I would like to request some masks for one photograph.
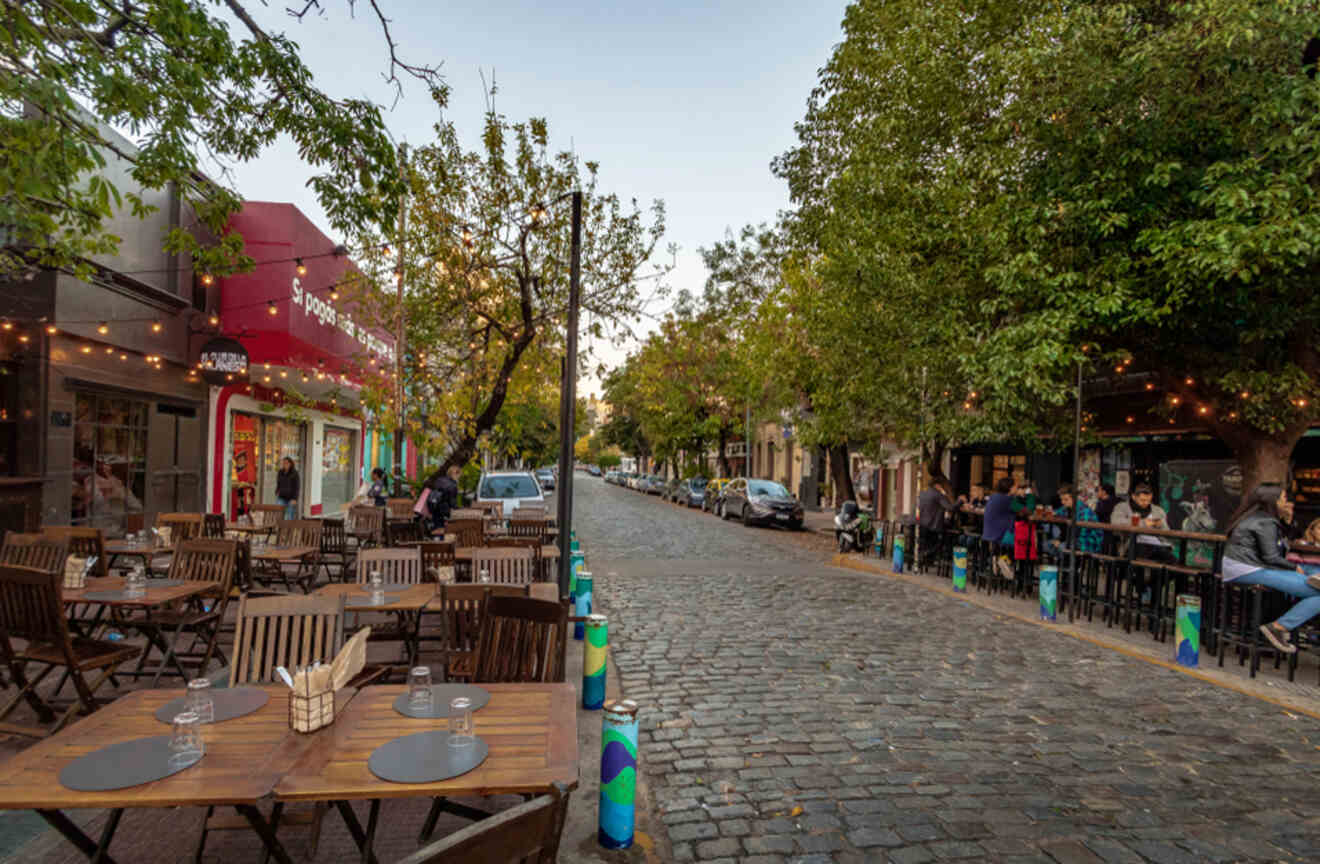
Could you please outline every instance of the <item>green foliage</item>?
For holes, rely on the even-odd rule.
[[[124,4],[78,0],[35,0],[4,4],[0,18],[0,220],[13,247],[0,253],[0,274],[35,267],[69,268],[86,277],[88,256],[114,254],[120,241],[105,228],[112,214],[124,208],[141,219],[152,211],[139,192],[176,186],[198,223],[161,239],[167,251],[191,254],[195,269],[221,273],[251,265],[237,236],[212,244],[241,202],[236,192],[203,177],[200,152],[224,163],[254,159],[281,134],[292,138],[303,160],[321,171],[309,181],[335,228],[354,235],[360,226],[392,222],[401,188],[395,156],[378,107],[363,99],[336,99],[317,89],[288,37],[261,31],[237,0],[223,0],[246,32],[240,42],[202,0],[139,0]],[[442,103],[445,90],[435,70],[405,66],[394,60],[391,42],[391,76],[396,65],[422,79]],[[127,150],[102,133],[97,120],[126,131],[137,150]],[[116,183],[113,160],[129,172],[130,184]]]

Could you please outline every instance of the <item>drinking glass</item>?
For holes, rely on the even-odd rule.
[[[490,577],[489,572],[487,568],[483,567],[480,571],[479,576],[479,583],[486,584],[490,583]]]
[[[450,701],[449,718],[449,728],[448,745],[452,747],[468,747],[473,746],[475,740],[474,735],[472,709],[472,704],[470,699],[466,697],[457,697]]]
[[[171,752],[170,761],[171,765],[186,765],[191,764],[201,758],[205,751],[201,728],[201,721],[197,714],[190,712],[185,712],[174,716],[173,730],[169,746]]]
[[[124,584],[124,592],[125,596],[133,598],[140,598],[146,595],[147,582],[145,572],[141,565],[138,565],[126,576]]]
[[[383,578],[381,572],[377,570],[372,570],[370,576],[370,586],[373,593],[379,591],[383,591]]]
[[[409,706],[415,710],[425,711],[431,708],[433,700],[433,695],[431,677],[431,669],[427,666],[419,666],[411,669],[409,675]]]
[[[1131,527],[1138,527],[1141,522],[1141,517],[1135,514],[1131,516]]]
[[[212,694],[212,682],[206,678],[197,678],[189,681],[187,687],[187,694],[185,702],[185,711],[196,714],[202,723],[214,723],[214,702]]]

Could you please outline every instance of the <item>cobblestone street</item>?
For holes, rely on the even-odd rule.
[[[1320,818],[1313,813],[1320,781],[1320,724],[1305,716],[892,579],[830,568],[819,537],[735,525],[578,475],[575,522],[595,577],[597,608],[609,615],[611,649],[626,695],[643,705],[641,760],[675,860],[915,862],[939,860],[1078,862],[1314,861],[1320,858]]]

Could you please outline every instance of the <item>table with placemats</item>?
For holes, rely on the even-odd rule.
[[[279,572],[278,576],[287,586],[289,579],[283,574],[283,567],[288,564],[298,564],[298,573],[300,577],[306,560],[320,551],[318,547],[309,546],[253,544],[250,550],[250,556],[253,563],[262,562],[273,565]],[[269,578],[272,574],[268,571],[263,571],[259,574]],[[316,574],[314,569],[310,575],[313,582]],[[254,566],[254,579],[259,576]],[[301,582],[300,578],[295,577],[294,582]]]
[[[116,562],[120,557],[139,558],[142,562],[145,570],[150,576],[152,569],[152,562],[156,556],[167,556],[173,554],[173,545],[159,545],[149,541],[143,542],[119,539],[104,541],[104,551],[108,558],[107,571],[115,569]]]
[[[370,588],[366,584],[346,583],[331,583],[321,587],[313,593],[322,596],[345,597],[345,613],[370,613],[374,612],[393,613],[400,620],[400,638],[408,654],[410,666],[416,664],[421,613],[435,597],[439,587],[438,583],[426,582],[407,586],[387,584],[382,603],[371,603]]]
[[[447,719],[416,719],[402,715],[392,707],[397,697],[408,690],[406,686],[374,686],[361,690],[325,736],[319,738],[275,786],[277,802],[308,801],[333,802],[362,853],[362,861],[374,861],[372,847],[383,799],[477,797],[506,794],[539,795],[558,782],[575,789],[578,779],[577,701],[575,688],[569,683],[477,684],[490,695],[489,702],[473,712],[473,730],[489,750],[487,756],[476,768],[449,779],[424,783],[400,783],[380,779],[368,765],[371,755],[379,748],[403,736],[447,729]],[[349,802],[362,800],[371,802],[365,832]],[[469,815],[478,818],[486,814],[474,810]],[[472,809],[453,806],[458,812]]]
[[[205,753],[200,761],[172,775],[125,788],[102,791],[80,791],[64,785],[60,774],[78,759],[110,746],[152,736],[170,737],[171,725],[156,718],[156,711],[184,694],[182,690],[144,690],[130,693],[62,731],[13,756],[0,767],[0,810],[34,810],[92,861],[114,862],[107,851],[125,809],[200,806],[232,806],[249,823],[277,863],[291,864],[291,859],[276,837],[275,827],[256,806],[270,797],[280,779],[309,752],[331,736],[334,726],[309,734],[294,733],[288,726],[288,687],[262,687],[269,700],[253,713],[205,726]],[[93,840],[63,812],[70,809],[110,809],[110,814],[98,840]],[[337,717],[352,703],[356,691],[349,689],[336,692]]]

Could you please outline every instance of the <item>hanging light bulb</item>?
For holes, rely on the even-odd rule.
[[[279,374],[282,379],[287,379],[288,375],[287,371],[285,370],[281,370]]]
[[[1203,405],[1198,407],[1198,413],[1203,416],[1209,414],[1209,408]]]
[[[162,332],[163,328],[163,324],[159,320],[152,322],[151,328],[152,332],[158,334]]]
[[[1145,385],[1145,391],[1153,391],[1155,388],[1154,384],[1148,381]]]
[[[332,287],[329,295],[331,300],[336,302],[339,298],[339,293],[336,287]]]
[[[295,258],[295,270],[298,276],[305,276],[307,272],[307,269],[301,257]]]
[[[201,281],[204,286],[211,286],[214,282],[214,277],[208,272],[204,272],[201,276]]]
[[[267,311],[270,316],[278,316],[278,308],[274,300],[270,300],[268,303],[268,307]]]
[[[213,309],[209,314],[208,323],[213,327],[217,327],[220,323],[220,319]]]
[[[381,250],[382,254],[387,255],[391,254],[391,245],[387,242],[381,245]]]
[[[107,346],[105,349],[105,353],[108,354],[113,354],[115,349],[113,347]]]
[[[1194,378],[1190,377],[1186,377],[1184,383],[1188,386],[1194,386]]]
[[[1171,404],[1176,405],[1180,404],[1181,399],[1177,395],[1170,398]]]
[[[3,329],[5,331],[12,331],[14,324],[8,320],[4,320],[3,322],[0,322],[0,329]]]
[[[102,321],[97,328],[97,332],[101,335],[108,335],[109,331],[108,322]]]
[[[127,361],[128,357],[129,356],[125,353],[121,353],[118,358],[122,361]]]
[[[1133,424],[1135,420],[1134,416],[1130,415],[1129,415],[1125,418],[1127,424]]]
[[[80,351],[85,354],[90,354],[92,351],[92,345],[82,345]]]
[[[46,333],[50,335],[55,335],[58,331],[55,325],[51,324],[46,326]]]
[[[25,333],[21,333],[18,337],[19,342],[25,344],[29,341],[30,337]]]
[[[1248,399],[1250,396],[1250,392],[1245,390],[1240,393],[1240,397],[1243,399]]]

